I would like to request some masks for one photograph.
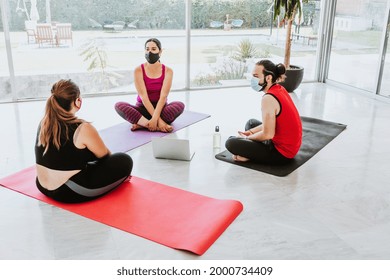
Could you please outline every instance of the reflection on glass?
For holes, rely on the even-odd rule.
[[[377,70],[381,46],[381,36],[383,29],[383,19],[387,4],[387,0],[372,0],[368,1],[358,0],[338,0],[337,3],[332,48],[328,78],[336,81],[369,91],[374,92],[377,82],[374,77]]]

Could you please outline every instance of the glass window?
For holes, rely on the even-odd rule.
[[[262,58],[269,58],[276,62],[283,62],[285,35],[285,27],[282,21],[273,19],[273,5],[267,0],[139,0],[118,1],[98,0],[81,1],[77,0],[8,0],[10,8],[9,15],[9,22],[16,83],[16,95],[18,99],[44,97],[48,96],[51,85],[61,78],[71,78],[78,84],[84,94],[99,94],[123,92],[135,92],[133,81],[133,69],[144,61],[144,42],[151,37],[156,37],[162,42],[163,50],[161,61],[172,68],[174,72],[173,89],[182,89],[186,87],[187,66],[190,70],[190,87],[215,86],[234,86],[248,83],[245,79],[256,61]],[[305,68],[304,81],[315,80],[315,68],[319,14],[319,1],[309,1],[303,8],[303,16],[294,20],[291,64],[299,65]],[[191,56],[190,66],[186,64],[186,2],[191,5]],[[6,70],[7,66],[3,62],[0,67]]]
[[[386,12],[387,0],[338,0],[337,3],[330,61],[328,77],[329,79],[375,93],[377,83],[376,76],[379,61],[381,45],[381,37],[383,29],[383,20]]]
[[[3,14],[2,8],[3,8],[0,4],[0,102],[9,101],[12,99],[10,81],[9,74],[8,61],[5,40],[5,36],[3,28],[3,21],[2,12]]]
[[[227,86],[247,84],[245,79],[252,70],[254,63],[261,59],[270,59],[277,63],[284,61],[284,51],[286,36],[286,30],[284,22],[279,19],[273,21],[273,6],[272,2],[265,0],[231,1],[215,0],[206,1],[198,0],[192,0],[191,74],[191,87],[212,86]],[[315,80],[315,60],[317,48],[317,37],[320,7],[320,1],[311,1],[303,6],[303,14],[301,18],[297,16],[294,21],[292,43],[291,64],[305,67],[304,81]]]
[[[157,0],[105,1],[92,0],[88,1],[71,0],[67,1],[54,0],[48,1],[21,1],[10,1],[11,9],[10,26],[15,73],[18,86],[17,90],[19,98],[29,98],[44,97],[48,95],[52,84],[61,78],[72,79],[80,86],[81,91],[85,94],[93,93],[98,94],[135,91],[133,84],[133,69],[145,61],[144,54],[144,42],[151,37],[156,37],[161,40],[163,48],[162,62],[173,68],[175,73],[180,73],[184,63],[184,45],[185,39],[184,35],[185,9],[184,0],[176,1]],[[174,83],[173,88],[177,88],[178,83]]]

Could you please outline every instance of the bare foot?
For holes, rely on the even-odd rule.
[[[249,161],[249,159],[238,155],[233,155],[233,157],[232,157],[234,161],[240,162],[244,162]]]
[[[136,124],[132,124],[131,131],[133,131],[143,128],[141,125]]]
[[[166,124],[162,126],[159,126],[158,129],[159,131],[169,133],[173,131],[173,127],[170,125]]]
[[[168,132],[172,132],[173,131],[173,127],[172,126],[167,124],[166,127],[166,131]]]

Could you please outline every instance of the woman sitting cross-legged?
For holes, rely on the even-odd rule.
[[[100,137],[97,131],[90,123],[78,118],[75,114],[81,108],[82,102],[78,86],[70,80],[60,80],[53,85],[50,96],[47,101],[44,117],[39,124],[35,146],[36,168],[37,173],[36,184],[39,190],[45,195],[60,202],[71,203],[83,202],[95,199],[104,195],[117,187],[123,182],[130,177],[133,165],[132,158],[124,153],[117,153],[111,154]]]
[[[132,124],[131,130],[136,130],[140,128],[145,128],[151,131],[172,132],[173,128],[170,124],[183,112],[185,105],[181,102],[177,101],[168,103],[168,97],[172,83],[173,75],[173,70],[160,62],[162,51],[161,44],[159,40],[155,38],[151,38],[146,41],[145,46],[145,57],[147,62],[137,67],[134,72],[134,80],[138,95],[135,106],[125,102],[120,102],[116,103],[115,108],[118,114],[123,118]]]

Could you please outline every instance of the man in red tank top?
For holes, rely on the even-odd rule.
[[[285,164],[292,160],[298,152],[300,148],[302,140],[302,126],[299,113],[292,99],[287,91],[282,86],[277,83],[285,73],[285,67],[282,63],[276,65],[272,62],[268,60],[263,60],[256,63],[252,73],[251,87],[256,91],[264,91],[265,93],[261,101],[262,122],[254,119],[249,120],[245,127],[245,131],[239,131],[238,137],[230,137],[226,142],[226,147],[233,155],[233,159],[237,161],[247,161],[249,160],[262,163],[277,164]]]

